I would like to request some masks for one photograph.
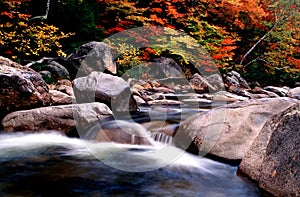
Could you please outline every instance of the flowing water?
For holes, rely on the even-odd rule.
[[[0,196],[164,196],[206,196],[219,197],[226,196],[261,196],[260,192],[256,186],[242,179],[236,175],[236,167],[218,162],[198,156],[192,155],[172,146],[160,145],[152,146],[125,145],[110,143],[97,143],[76,138],[68,138],[53,132],[47,133],[20,133],[0,134]]]

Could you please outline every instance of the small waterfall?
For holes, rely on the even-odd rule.
[[[173,137],[162,132],[154,132],[151,134],[151,138],[158,142],[168,145],[173,145]]]
[[[133,133],[131,136],[131,144],[135,144],[135,135]]]
[[[235,174],[237,168],[188,153],[173,146],[153,146],[122,144],[107,142],[98,142],[75,138],[69,138],[53,131],[40,133],[0,133],[0,196],[19,196],[23,194],[27,196],[44,196],[48,194],[55,196],[61,196],[65,194],[71,194],[78,196],[168,196],[177,194],[183,196],[247,196],[256,197],[261,195],[255,186],[244,181]],[[162,133],[152,133],[158,141],[166,142],[172,137]],[[59,190],[55,190],[48,185],[54,183],[59,185]],[[133,140],[137,140],[138,135],[134,135]],[[127,189],[134,188],[134,190]]]

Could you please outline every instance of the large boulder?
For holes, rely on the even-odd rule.
[[[294,104],[297,100],[286,98],[276,98],[272,99],[262,99],[237,102],[205,112],[193,115],[182,122],[175,136],[175,143],[182,148],[188,148],[191,144],[193,148],[188,150],[202,154],[209,154],[212,156],[227,160],[241,160],[245,155],[265,123],[271,116],[281,112]]]
[[[287,94],[287,96],[292,97],[290,98],[295,98],[300,100],[300,87],[295,87],[297,88],[290,89]]]
[[[79,127],[81,129],[87,128],[94,122],[103,117],[112,115],[111,110],[105,104],[99,103],[90,103],[86,104],[80,104],[68,105],[52,106],[33,109],[29,110],[17,111],[9,114],[3,119],[2,124],[4,131],[35,131],[56,130],[68,135],[73,135]]]
[[[161,78],[178,77],[183,77],[184,73],[180,65],[178,64],[172,59],[164,57],[154,58],[154,62],[157,62],[156,68],[155,66],[156,71],[161,72],[160,74],[162,74],[162,77],[158,77]],[[155,75],[156,79],[158,79],[156,76],[158,75]]]
[[[300,104],[295,104],[285,110],[271,117],[266,123],[239,166],[239,171],[245,174],[254,180],[258,182],[260,187],[273,194],[276,196],[299,196],[300,194],[300,138]]]
[[[126,81],[119,77],[107,74],[100,72],[92,72],[88,77],[82,77],[78,78],[73,81],[73,87],[75,96],[78,103],[86,103],[95,101],[104,103],[108,105],[114,112],[127,111],[137,111],[137,106],[136,102],[131,93],[130,87]]]
[[[105,70],[109,71],[114,74],[116,73],[116,66],[113,60],[111,49],[106,43],[93,41],[85,44],[81,46],[73,53],[67,58],[71,63],[72,61],[74,68],[75,66],[78,70],[77,77],[90,75],[89,74],[94,71],[99,71],[104,72]]]
[[[0,112],[2,116],[10,112],[18,110],[35,108],[36,107],[46,106],[50,104],[50,100],[49,89],[47,85],[40,75],[33,70],[24,66],[22,66],[6,58],[0,56]]]
[[[42,58],[42,59],[36,62],[28,64],[27,66],[38,72],[43,75],[44,80],[48,82],[48,83],[53,82],[51,83],[56,82],[61,79],[70,79],[70,75],[68,70],[63,66],[57,62],[52,59],[44,58]],[[46,73],[51,73],[48,75],[44,74]]]
[[[198,93],[209,92],[213,92],[220,91],[224,90],[224,84],[222,78],[219,74],[214,74],[207,76],[204,77],[200,75],[197,73],[195,73],[192,77],[189,82],[190,87],[196,92]]]

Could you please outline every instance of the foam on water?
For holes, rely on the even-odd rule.
[[[15,148],[15,149],[19,148],[26,149],[33,149],[45,146],[54,145],[60,145],[68,147],[73,148],[83,147],[83,144],[81,140],[74,138],[69,138],[57,132],[53,131],[47,131],[49,132],[33,133],[12,133],[0,134],[0,148],[3,152],[3,150]]]
[[[91,195],[100,193],[104,195],[115,194],[111,191],[125,193],[129,196],[135,193],[138,196],[146,194],[152,195],[164,196],[172,194],[180,194],[184,196],[199,196],[199,191],[205,196],[215,196],[220,194],[222,196],[258,196],[258,192],[255,187],[245,183],[240,178],[235,175],[236,168],[228,165],[198,156],[192,155],[176,147],[158,143],[154,146],[121,144],[111,143],[97,143],[93,141],[84,140],[76,138],[69,138],[54,132],[49,132],[45,133],[20,133],[0,134],[0,194],[4,195],[9,194],[22,195],[18,191],[23,191],[34,196],[40,196],[46,192],[53,192],[53,196],[63,194],[59,190],[55,192],[49,185],[57,183],[61,189],[72,193],[82,191],[82,195],[90,194]],[[128,184],[132,189],[128,190]],[[23,184],[28,184],[25,188]]]
[[[96,158],[109,165],[118,169],[128,171],[147,171],[166,166],[179,166],[188,168],[193,167],[208,173],[213,174],[215,169],[226,166],[226,165],[198,156],[191,155],[182,150],[172,146],[168,146],[164,144],[158,143],[154,146],[122,144],[118,144],[110,142],[108,143],[98,143],[91,141],[84,140],[76,138],[70,138],[53,131],[54,132],[34,133],[20,133],[0,134],[0,156],[11,157],[15,156],[17,152],[27,154],[23,151],[37,150],[44,147],[59,146],[66,148],[64,154],[80,157],[92,158]]]

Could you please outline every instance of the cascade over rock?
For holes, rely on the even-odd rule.
[[[128,122],[118,120],[120,121],[113,121],[116,123],[107,125],[101,125],[101,128],[98,133],[96,137],[97,142],[98,141],[105,142],[114,142],[126,144],[150,145],[154,145],[154,142],[150,136],[150,132],[146,130],[140,125],[136,123]]]

